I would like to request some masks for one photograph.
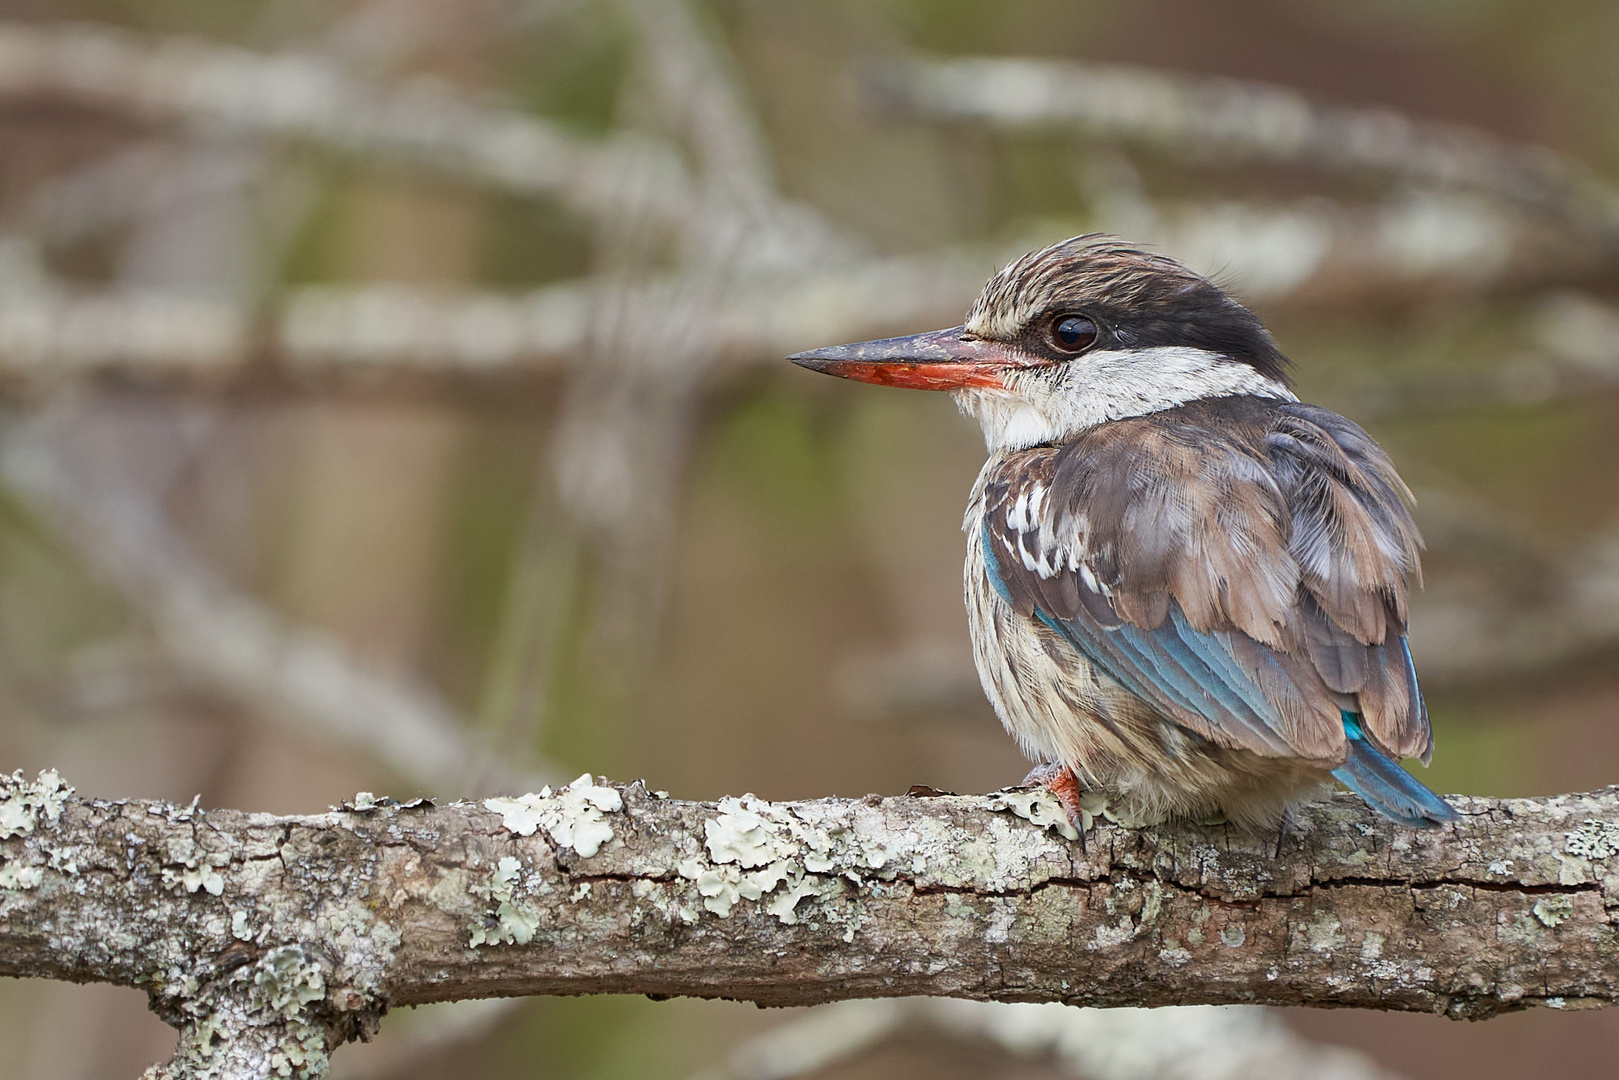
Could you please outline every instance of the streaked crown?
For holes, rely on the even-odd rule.
[[[1004,267],[988,282],[968,313],[963,329],[970,335],[1014,345],[1023,351],[1064,359],[1074,350],[1052,337],[1063,319],[1078,316],[1093,322],[1097,338],[1087,348],[1102,351],[1179,347],[1195,349],[1249,365],[1266,378],[1288,386],[1287,360],[1258,318],[1208,278],[1165,255],[1144,251],[1105,235],[1089,233],[1031,253]]]

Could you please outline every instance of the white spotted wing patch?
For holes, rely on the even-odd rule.
[[[1052,498],[1050,485],[1034,469],[1032,474],[999,485],[990,497],[999,501],[990,505],[991,531],[997,544],[1013,563],[1047,581],[1064,574],[1076,574],[1086,590],[1105,597],[1112,591],[1098,574],[1087,541],[1084,515],[1075,513]]]
[[[1035,480],[1020,489],[1007,505],[1004,515],[1006,529],[1005,540],[1009,545],[1009,553],[1021,562],[1024,569],[1037,574],[1043,579],[1049,579],[1064,571],[1076,556],[1072,548],[1059,542],[1047,516],[1048,486]]]

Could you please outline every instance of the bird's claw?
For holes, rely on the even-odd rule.
[[[1036,767],[1029,772],[1022,782],[1023,786],[1041,786],[1051,792],[1057,799],[1078,835],[1082,850],[1086,850],[1086,815],[1081,805],[1081,798],[1085,793],[1077,776],[1069,766],[1059,763],[1048,763]]]

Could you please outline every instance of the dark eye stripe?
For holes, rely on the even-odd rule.
[[[1091,320],[1080,316],[1069,315],[1060,317],[1053,321],[1051,332],[1052,342],[1061,350],[1067,352],[1079,352],[1093,343],[1097,336],[1097,328]]]

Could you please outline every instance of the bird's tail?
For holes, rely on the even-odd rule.
[[[1348,738],[1349,753],[1344,765],[1332,771],[1334,776],[1362,798],[1376,811],[1400,823],[1417,827],[1430,827],[1459,819],[1459,815],[1446,801],[1419,782],[1396,761],[1387,756],[1366,737],[1357,714],[1344,711],[1343,720]]]

